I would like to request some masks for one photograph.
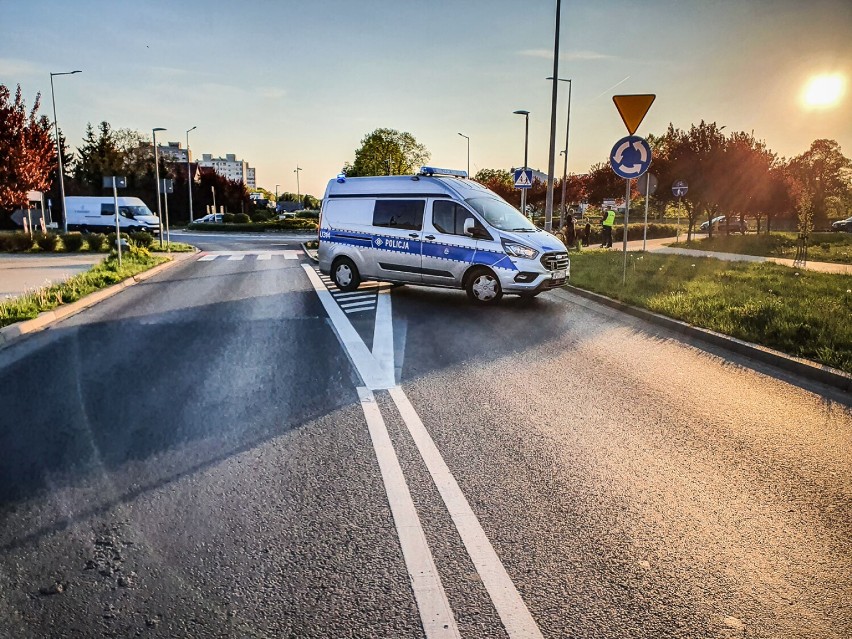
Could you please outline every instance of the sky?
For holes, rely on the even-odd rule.
[[[468,142],[457,133],[469,135],[471,174],[482,168],[507,168],[523,165],[524,121],[513,110],[530,110],[529,166],[547,171],[550,132],[555,0],[277,0],[155,0],[131,2],[92,0],[0,0],[0,85],[21,86],[28,107],[41,92],[42,112],[51,117],[50,73],[82,69],[80,74],[54,78],[57,118],[72,147],[80,145],[88,121],[150,133],[155,126],[168,129],[157,140],[186,142],[186,130],[196,126],[189,139],[194,157],[232,153],[256,168],[258,185],[273,191],[297,191],[295,167],[301,167],[299,191],[321,197],[326,185],[354,155],[363,137],[380,126],[409,132],[430,151],[433,166],[466,169]],[[816,138],[835,138],[847,157],[852,157],[852,0],[597,0],[593,2],[562,1],[559,77],[572,79],[568,157],[569,173],[585,173],[592,164],[606,160],[614,143],[627,133],[611,98],[614,94],[652,93],[658,96],[636,134],[663,133],[670,122],[681,129],[704,120],[734,131],[751,132],[782,157],[802,154]],[[807,80],[824,73],[839,75],[846,90],[834,106],[813,109],[801,101]],[[561,177],[568,107],[568,83],[559,83],[556,174]]]

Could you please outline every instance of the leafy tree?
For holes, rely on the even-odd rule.
[[[520,207],[520,190],[514,188],[513,176],[510,171],[502,169],[482,169],[476,173],[473,179],[496,193],[514,206]]]
[[[87,124],[86,132],[82,146],[77,149],[79,158],[74,168],[75,179],[96,193],[102,189],[102,176],[117,175],[123,175],[124,161],[124,154],[120,148],[108,122],[102,121],[98,126],[97,136],[91,124]]]
[[[828,204],[827,199],[833,196],[846,200],[852,188],[852,160],[844,156],[839,145],[835,140],[819,139],[812,143],[810,149],[801,155],[793,158],[789,164],[789,173],[801,186],[802,190],[810,197],[810,205],[813,211],[814,225],[818,227],[827,225]]]
[[[589,203],[594,205],[601,206],[604,199],[608,199],[621,197],[625,190],[624,180],[615,174],[608,162],[602,162],[592,166],[584,179],[585,185],[585,190]]]
[[[415,169],[428,161],[430,154],[424,145],[418,143],[410,133],[384,128],[379,128],[364,137],[361,142],[361,147],[356,150],[354,163],[344,165],[344,172],[349,177],[384,175],[405,175],[414,173]]]
[[[50,133],[51,125],[47,117],[37,115],[40,104],[40,94],[37,95],[32,109],[28,113],[19,84],[13,101],[9,90],[5,85],[0,85],[0,208],[10,210],[27,204],[27,192],[31,190],[47,190],[50,184],[50,174],[56,159],[56,149]]]

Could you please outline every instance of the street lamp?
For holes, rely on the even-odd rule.
[[[293,173],[296,173],[297,181],[297,202],[301,201],[300,193],[299,178],[299,174],[302,169],[299,167],[297,162],[297,166]]]
[[[197,126],[193,126],[192,128],[186,131],[186,136],[187,168],[188,191],[189,197],[189,221],[193,222],[194,217],[193,216],[192,189],[192,182],[193,184],[191,169],[189,139],[189,133],[197,128]]]
[[[81,73],[80,69],[69,72],[50,73],[51,91],[55,127],[56,145],[58,160],[60,187],[60,194],[62,202],[63,222],[63,232],[68,233],[66,204],[65,200],[64,177],[64,172],[62,160],[62,151],[58,131],[58,125],[56,112],[53,79],[54,76],[69,75]]]
[[[160,185],[157,144],[156,139],[156,133],[159,131],[164,131],[167,129],[158,127],[152,130],[153,136],[154,155],[155,161],[155,174],[157,198],[157,208],[159,223],[160,247],[163,248],[163,229],[161,205]]]
[[[548,169],[547,190],[545,214],[545,230],[549,232],[552,230],[553,198],[553,179],[555,159],[557,107],[558,86],[557,81],[559,74],[558,66],[559,56],[560,30],[561,0],[557,0],[556,5],[554,51],[553,58],[551,119],[549,151],[548,156]]]
[[[467,168],[468,178],[470,178],[470,138],[462,133],[459,132],[458,135],[459,135],[467,140]]]
[[[567,176],[568,146],[570,126],[571,95],[572,91],[572,79],[567,79],[557,78],[558,81],[567,82],[569,85],[569,90],[566,125],[566,135],[565,150],[559,153],[564,155],[564,161],[562,187],[561,200],[561,215],[565,216],[566,208]],[[548,77],[547,80],[553,80],[553,77]]]
[[[529,116],[530,112],[526,110],[517,110],[512,113],[525,116],[525,132],[524,155],[524,165],[523,170],[526,171],[528,162],[528,132]],[[521,211],[526,217],[526,189],[521,189]]]

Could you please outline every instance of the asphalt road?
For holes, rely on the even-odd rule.
[[[850,398],[577,299],[545,294],[531,302],[506,297],[497,308],[472,308],[462,292],[412,287],[369,287],[353,296],[335,296],[292,241],[280,238],[190,238],[208,252],[0,352],[0,602],[0,636],[7,637],[751,637],[852,637],[852,445]]]

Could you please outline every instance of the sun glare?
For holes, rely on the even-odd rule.
[[[839,74],[825,74],[812,77],[805,87],[803,94],[803,102],[805,106],[813,108],[826,108],[831,107],[837,104],[843,96],[845,89],[845,78]]]

